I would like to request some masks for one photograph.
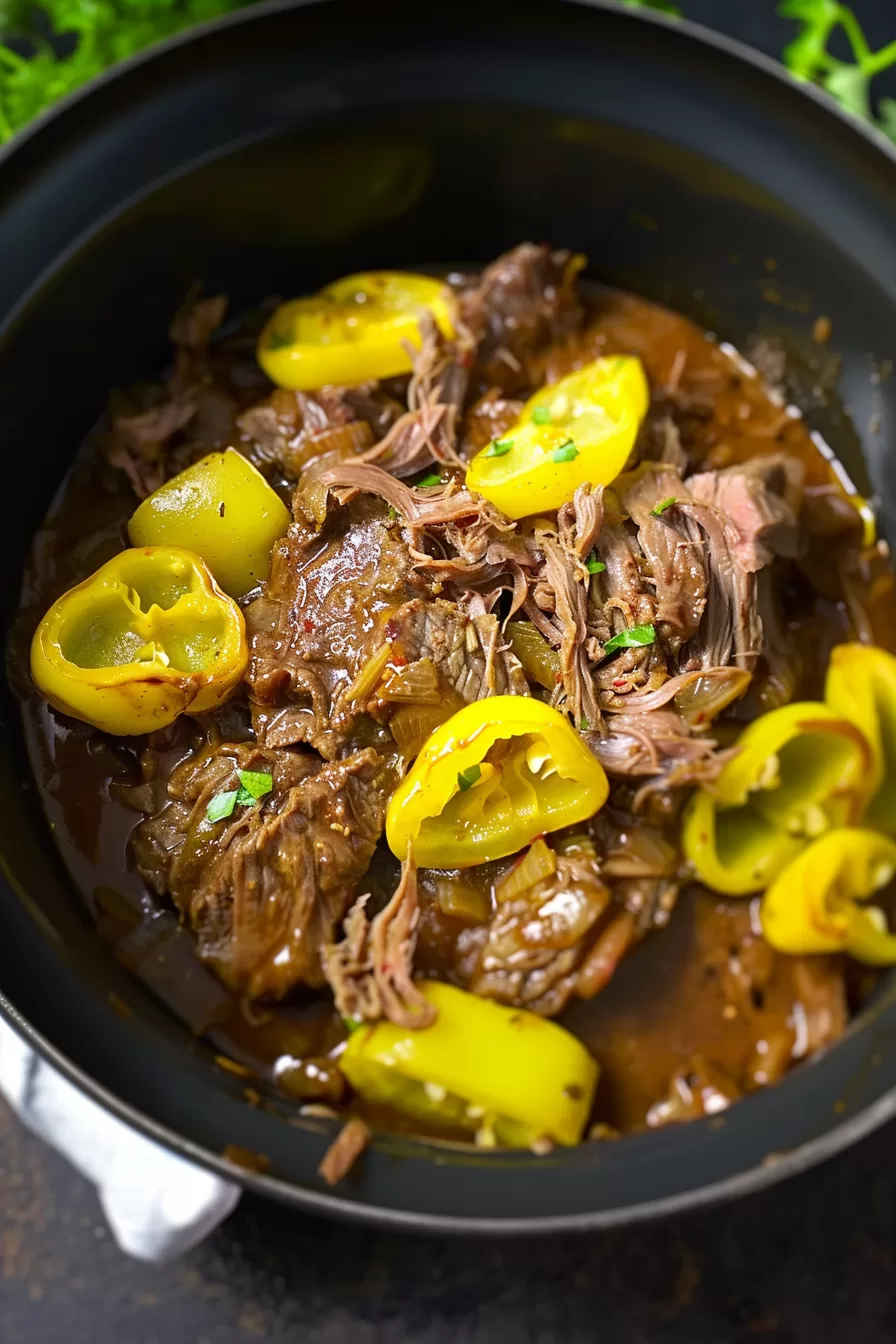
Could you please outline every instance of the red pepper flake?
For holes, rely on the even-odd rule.
[[[612,685],[616,688],[624,687],[628,684],[624,678],[618,678],[613,681]]]
[[[314,632],[314,625],[313,621],[306,617],[303,621],[303,628],[306,633],[310,634]]]
[[[408,661],[406,657],[399,653],[392,653],[389,660],[391,664],[397,667],[403,667],[407,665]]]
[[[557,685],[561,684],[563,679],[562,675],[559,671],[555,676],[555,681]]]
[[[387,641],[391,642],[399,635],[399,626],[397,622],[394,618],[390,618],[385,625],[385,636]]]

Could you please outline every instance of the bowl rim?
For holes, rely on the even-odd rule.
[[[318,1190],[291,1180],[245,1169],[146,1114],[99,1082],[50,1041],[0,991],[0,1016],[32,1049],[74,1086],[125,1124],[166,1149],[247,1190],[308,1212],[396,1230],[420,1230],[440,1233],[519,1236],[607,1229],[707,1207],[765,1189],[836,1155],[896,1116],[896,1084],[855,1114],[787,1152],[728,1177],[699,1184],[677,1193],[608,1209],[572,1213],[502,1217],[461,1216],[395,1208],[344,1198],[335,1190]],[[631,8],[614,0],[564,0],[569,4],[679,33],[708,52],[722,52],[810,101],[819,111],[861,139],[896,168],[896,146],[878,128],[847,111],[818,86],[795,79],[781,63],[736,38],[687,19],[652,10]],[[74,110],[86,105],[111,83],[128,78],[132,71],[165,59],[171,51],[202,42],[222,31],[265,20],[269,16],[328,3],[332,0],[264,0],[214,20],[207,21],[125,59],[53,104],[0,148],[0,173]],[[432,1145],[423,1139],[412,1139],[416,1155],[432,1160]]]

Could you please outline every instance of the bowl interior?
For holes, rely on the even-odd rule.
[[[192,283],[229,295],[234,313],[270,294],[296,295],[349,270],[480,263],[526,237],[585,251],[590,275],[677,307],[741,349],[758,333],[784,339],[791,356],[792,395],[864,490],[876,492],[886,523],[896,510],[896,464],[882,449],[896,414],[896,388],[884,377],[896,310],[889,224],[896,195],[896,167],[859,134],[776,77],[688,34],[577,6],[521,4],[510,36],[474,6],[461,5],[437,44],[424,15],[388,42],[359,5],[335,3],[264,12],[136,67],[41,127],[0,169],[0,252],[21,259],[0,281],[0,428],[14,474],[15,502],[2,529],[4,621],[14,617],[23,555],[80,438],[101,411],[109,388],[164,366],[167,324]],[[120,1108],[212,1164],[228,1143],[266,1154],[271,1164],[264,1188],[306,1204],[509,1228],[547,1219],[604,1222],[768,1179],[767,1157],[810,1145],[794,1166],[880,1118],[896,1076],[894,995],[889,987],[828,1056],[713,1121],[536,1160],[520,1155],[487,1156],[388,1138],[333,1198],[314,1174],[327,1136],[278,1102],[252,1111],[205,1047],[103,949],[55,849],[27,773],[14,699],[4,686],[0,782],[0,851],[5,881],[0,896],[0,990],[48,1042]],[[812,323],[823,314],[833,325],[829,346],[811,341]]]

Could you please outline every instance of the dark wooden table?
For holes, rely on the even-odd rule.
[[[173,1267],[159,1270],[128,1261],[110,1241],[93,1189],[19,1126],[0,1103],[0,1344],[294,1344],[591,1344],[842,1344],[891,1344],[896,1337],[896,1126],[889,1127],[823,1167],[761,1195],[709,1212],[610,1234],[523,1242],[471,1242],[361,1230],[305,1218],[248,1197],[218,1234]],[[723,28],[775,55],[791,28],[774,16],[772,0],[682,0],[689,17]],[[890,0],[858,0],[857,8],[876,46],[896,35],[896,9]]]

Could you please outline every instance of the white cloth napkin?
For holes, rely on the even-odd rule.
[[[239,1187],[175,1155],[127,1126],[77,1089],[37,1055],[6,1023],[0,1021],[0,1090],[24,1124],[72,1163],[95,1187],[112,1233],[123,1252],[144,1261],[162,1264],[193,1248],[216,1228],[234,1209],[240,1197]]]

